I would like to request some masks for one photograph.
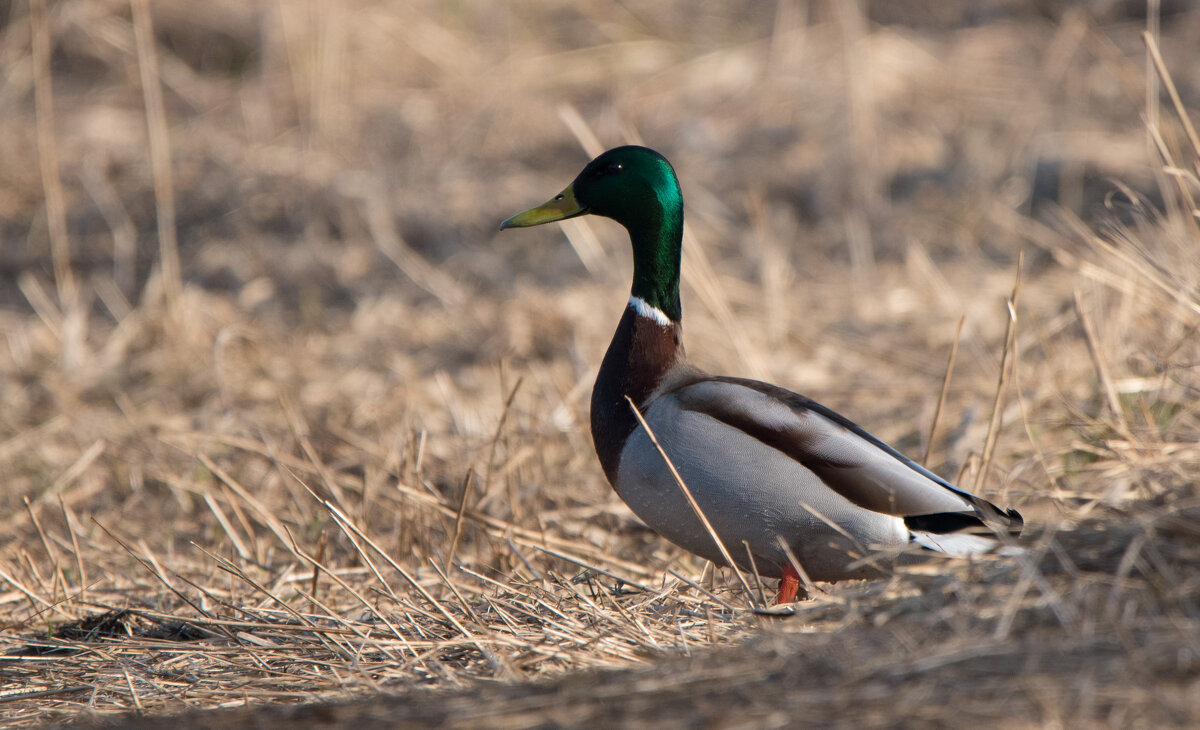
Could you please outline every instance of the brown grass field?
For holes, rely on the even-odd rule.
[[[32,0],[0,5],[0,726],[64,723],[116,727],[780,727],[789,726],[1124,727],[1200,726],[1200,145],[1193,124],[1200,119],[1200,6],[1187,2],[1082,1],[872,2],[500,2]],[[826,585],[784,619],[753,613],[762,590],[675,548],[644,528],[608,487],[592,451],[586,414],[593,375],[629,292],[629,245],[619,225],[595,218],[500,235],[498,221],[557,193],[598,150],[629,141],[659,148],[679,170],[688,207],[683,299],[690,357],[711,371],[763,378],[817,398],[966,487],[1026,515],[1023,556],[902,561],[887,579]]]

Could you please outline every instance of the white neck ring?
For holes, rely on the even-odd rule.
[[[670,319],[660,310],[652,306],[638,296],[631,296],[629,300],[629,306],[634,309],[639,316],[650,319],[660,326],[664,327],[668,327],[672,324]]]

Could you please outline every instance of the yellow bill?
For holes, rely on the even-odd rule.
[[[569,186],[558,195],[544,204],[513,216],[501,223],[500,229],[520,227],[529,227],[555,221],[563,220],[584,214],[588,211],[577,203],[572,186]]]

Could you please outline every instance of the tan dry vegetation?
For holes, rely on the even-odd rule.
[[[862,13],[847,3],[493,3],[489,2],[201,3],[104,1],[43,5],[6,6],[0,108],[0,717],[8,727],[143,711],[142,727],[181,723],[164,712],[250,706],[203,722],[245,726],[787,725],[800,717],[837,724],[1188,725],[1200,719],[1200,509],[1198,145],[1147,60],[1142,20],[1111,3],[975,2],[969,12],[891,2]],[[785,621],[752,615],[737,583],[649,534],[605,485],[587,435],[587,393],[628,288],[627,243],[618,227],[598,219],[501,237],[497,221],[558,191],[599,147],[640,140],[665,152],[679,168],[689,209],[684,298],[691,357],[710,370],[763,377],[821,399],[917,457],[924,452],[959,317],[962,336],[930,464],[1026,516],[1028,553],[1021,558],[917,563],[880,582],[829,585]],[[1200,12],[1168,1],[1157,42],[1184,109],[1200,107]],[[372,699],[325,709],[262,706],[364,697]]]

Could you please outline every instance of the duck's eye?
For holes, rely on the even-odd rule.
[[[565,199],[565,195],[560,193],[560,194],[556,195],[554,199],[556,201],[561,201]]]
[[[623,167],[621,163],[617,162],[613,162],[606,166],[597,169],[595,173],[595,177],[605,177],[614,175],[622,171]]]

